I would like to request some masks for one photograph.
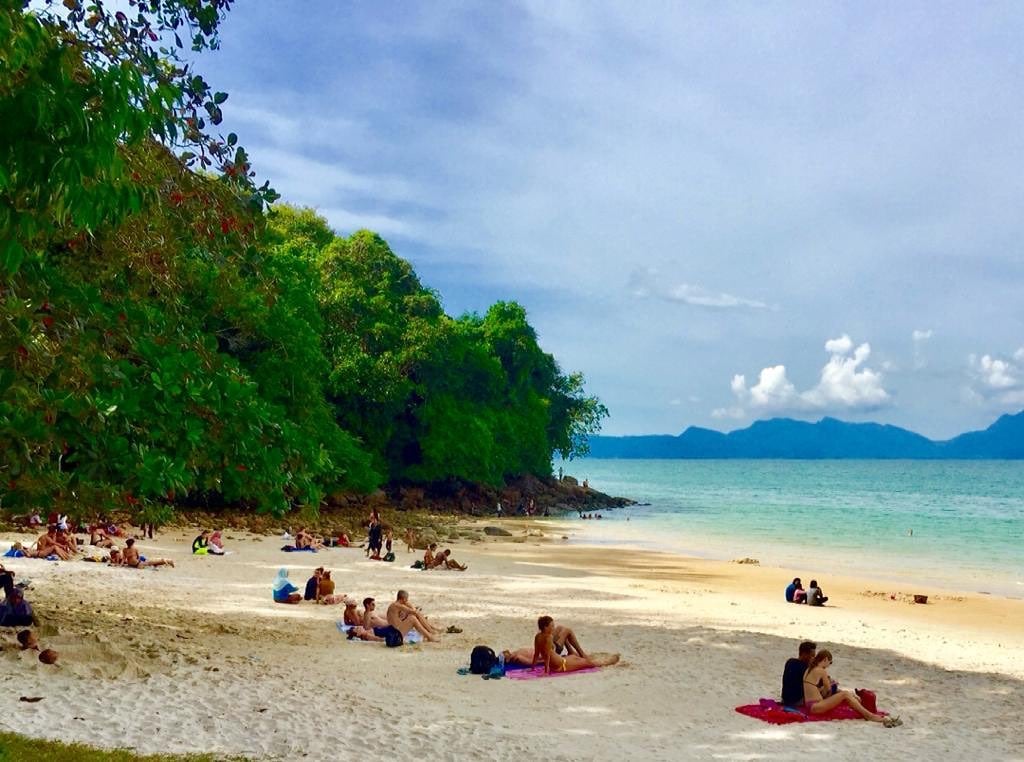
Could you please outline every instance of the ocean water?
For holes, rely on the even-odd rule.
[[[952,590],[979,591],[1018,597],[1024,595],[1024,463],[1009,461],[963,461],[621,460],[588,459],[554,464],[600,491],[650,504],[605,513],[597,531],[597,539],[720,559],[757,558],[763,564],[806,569],[804,579],[829,572],[896,580],[909,579],[927,581]]]

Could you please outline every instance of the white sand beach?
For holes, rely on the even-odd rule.
[[[523,538],[525,523],[508,521],[516,540],[453,545],[455,557],[470,564],[467,573],[413,570],[402,543],[395,564],[368,561],[359,549],[329,549],[316,554],[283,554],[280,539],[226,531],[230,557],[191,557],[192,532],[170,531],[140,545],[145,555],[175,558],[177,568],[134,570],[87,563],[4,559],[7,567],[33,582],[27,595],[43,622],[39,639],[62,653],[58,667],[47,667],[12,648],[13,632],[6,636],[0,705],[0,728],[28,735],[151,752],[209,752],[266,759],[334,760],[360,754],[397,759],[609,759],[623,755],[647,759],[1024,759],[1019,722],[1024,713],[1024,601],[918,588],[911,579],[890,583],[829,577],[830,606],[818,609],[784,603],[781,589],[796,572],[586,544],[586,526],[545,521],[545,538]],[[805,637],[836,655],[832,673],[845,687],[871,687],[877,692],[881,709],[901,715],[905,726],[894,729],[857,721],[772,726],[738,714],[733,707],[778,695],[782,665]],[[333,570],[338,592],[388,602],[401,587],[435,622],[464,629],[435,643],[389,649],[379,644],[347,642],[335,628],[342,606],[274,605],[269,592],[277,568],[286,566],[299,587],[318,564]],[[457,674],[475,644],[487,644],[497,650],[530,645],[540,613],[573,627],[587,650],[621,652],[622,663],[595,673],[526,681],[491,681]],[[930,593],[927,607],[905,602],[906,593]],[[20,696],[44,698],[36,703],[19,702]]]

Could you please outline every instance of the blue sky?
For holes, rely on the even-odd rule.
[[[1024,408],[1024,258],[1019,251],[1024,240],[1024,8],[1015,4],[853,3],[786,4],[533,2],[520,3],[238,3],[223,26],[222,48],[198,61],[213,86],[230,92],[224,126],[239,133],[257,168],[291,202],[315,207],[343,234],[364,226],[379,231],[441,294],[449,313],[478,310],[501,298],[523,302],[546,347],[567,370],[581,370],[612,412],[606,433],[678,432],[692,423],[728,430],[771,415],[889,421],[939,438],[988,424],[999,413]]]

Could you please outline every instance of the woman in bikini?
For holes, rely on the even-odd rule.
[[[803,678],[805,702],[805,706],[811,714],[819,715],[827,712],[845,703],[851,707],[866,720],[882,723],[887,727],[894,727],[902,723],[898,717],[889,717],[873,713],[866,709],[853,692],[845,690],[832,690],[832,683],[827,671],[833,662],[831,653],[827,650],[821,650],[812,660]]]

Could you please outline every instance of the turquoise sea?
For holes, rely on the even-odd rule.
[[[828,572],[895,580],[912,579],[930,582],[949,589],[1015,596],[1024,596],[1024,463],[1017,461],[963,461],[585,460],[554,464],[598,490],[650,504],[604,513],[599,532],[593,525],[599,540],[668,550],[698,556],[731,560],[750,556],[767,565],[806,569],[805,577],[826,577]]]

